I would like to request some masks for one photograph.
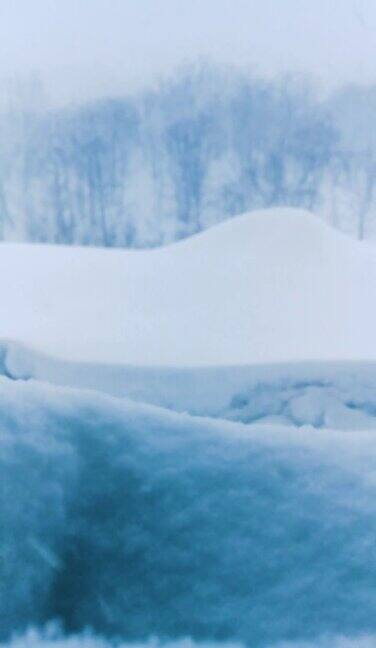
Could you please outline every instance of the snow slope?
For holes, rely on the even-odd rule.
[[[4,244],[0,248],[0,294],[2,298],[0,337],[15,340],[65,359],[136,365],[172,366],[233,365],[301,360],[376,359],[376,249],[366,244],[356,242],[330,229],[311,214],[297,210],[278,209],[257,212],[234,219],[182,242],[155,250],[133,251]]]
[[[376,249],[340,236],[304,211],[276,210],[243,216],[186,241],[156,251],[117,251],[4,244],[0,246],[0,292],[3,306],[0,319],[0,627],[0,647],[111,648],[114,635],[125,648],[159,646],[158,637],[171,648],[225,648],[227,640],[248,647],[341,648],[376,645],[374,540],[376,533],[376,361],[376,334]],[[58,619],[63,629],[42,630],[45,623]]]
[[[23,633],[28,625],[42,626],[51,619],[60,619],[67,633],[81,634],[86,627],[107,638],[116,636],[122,641],[145,641],[150,635],[172,641],[189,636],[198,641],[228,641],[242,643],[251,648],[262,648],[293,638],[299,648],[319,636],[341,635],[354,637],[376,633],[375,546],[376,522],[376,437],[373,431],[349,432],[235,424],[224,421],[203,419],[87,392],[0,378],[0,641],[6,642],[13,632]]]

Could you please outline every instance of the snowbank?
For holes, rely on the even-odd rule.
[[[60,619],[68,633],[80,633],[88,626],[101,636],[119,636],[124,641],[145,640],[152,635],[169,640],[190,636],[199,641],[236,641],[257,648],[285,639],[308,639],[327,634],[357,635],[376,632],[374,539],[376,532],[376,437],[373,431],[352,433],[304,428],[249,426],[216,420],[198,418],[92,393],[0,378],[0,572],[0,629],[2,641],[32,625],[39,627],[51,619]]]
[[[131,251],[6,244],[0,245],[0,291],[3,307],[0,323],[0,337],[12,339],[65,359],[134,365],[173,366],[233,365],[304,360],[376,359],[376,251],[374,247],[351,240],[329,228],[309,213],[297,210],[275,209],[241,216],[182,242],[155,250]]]

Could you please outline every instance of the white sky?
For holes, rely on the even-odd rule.
[[[329,87],[345,82],[376,82],[376,0],[0,0],[0,77],[25,76],[34,71],[40,73],[47,83],[52,100],[62,102],[112,93],[119,94],[171,71],[180,63],[199,58],[234,64],[255,70],[259,74],[272,75],[285,72],[309,72]]]

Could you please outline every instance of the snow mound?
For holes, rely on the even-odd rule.
[[[376,359],[376,249],[354,241],[330,229],[308,212],[290,209],[275,209],[241,216],[177,244],[154,250],[114,250],[7,244],[0,245],[0,291],[3,306],[0,324],[0,337],[15,340],[65,359],[136,365],[172,366],[233,365],[300,360]]]
[[[374,431],[349,433],[307,428],[251,426],[198,418],[92,393],[0,378],[0,641],[7,642],[12,634],[59,619],[67,633],[78,635],[88,628],[101,637],[146,641],[152,635],[171,641],[189,636],[198,641],[233,641],[257,648],[292,638],[310,641],[318,636],[343,634],[356,636],[376,633],[374,540],[376,532],[376,439]]]

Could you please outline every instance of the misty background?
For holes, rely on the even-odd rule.
[[[294,0],[177,2],[170,0],[79,1],[36,0],[28,5],[20,0],[3,0],[0,9],[0,238],[7,240],[136,247],[157,246],[192,234],[247,210],[282,205],[308,208],[338,228],[358,238],[376,239],[376,45],[373,36],[376,25],[376,8],[370,0],[314,3]]]

